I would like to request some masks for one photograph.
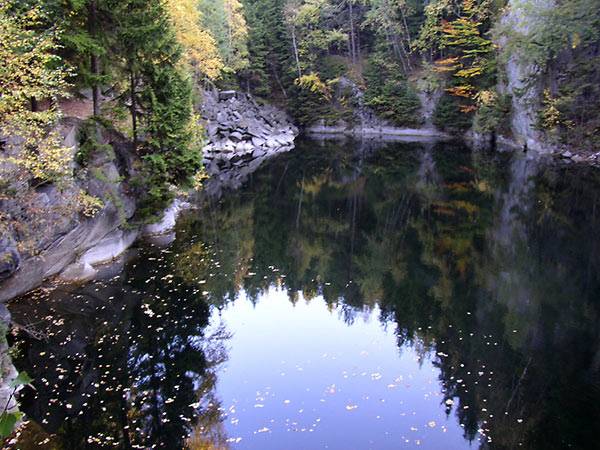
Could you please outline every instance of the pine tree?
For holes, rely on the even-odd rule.
[[[93,114],[99,117],[101,106],[101,87],[108,85],[111,80],[109,69],[112,57],[110,48],[114,26],[113,12],[109,0],[71,0],[68,4],[55,0],[44,0],[45,7],[50,13],[54,21],[61,23],[62,28],[61,39],[62,48],[59,53],[64,59],[68,61],[74,70],[76,87],[81,88],[92,88]]]
[[[150,185],[150,189],[145,189],[145,197],[142,202],[141,215],[147,215],[164,206],[169,199],[169,184],[185,183],[199,170],[201,163],[201,150],[192,111],[192,91],[189,77],[184,73],[181,64],[182,50],[177,41],[168,13],[161,0],[126,0],[115,5],[118,19],[116,52],[122,57],[120,69],[126,82],[119,98],[130,110],[134,146],[145,162],[144,173],[145,183]]]
[[[246,20],[249,27],[249,56],[250,64],[246,73],[244,74],[250,88],[259,95],[267,96],[279,92],[283,97],[287,97],[286,86],[292,85],[293,79],[288,76],[288,67],[294,67],[290,64],[291,54],[291,41],[287,32],[283,13],[285,0],[246,0],[245,4]]]

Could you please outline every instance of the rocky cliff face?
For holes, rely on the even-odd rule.
[[[525,145],[529,148],[541,153],[551,153],[553,149],[544,139],[543,134],[536,128],[537,116],[542,96],[541,80],[539,78],[539,68],[527,61],[518,49],[512,48],[508,55],[507,44],[511,36],[503,37],[498,44],[506,55],[506,75],[507,85],[501,87],[512,96],[512,109],[511,126],[514,139],[518,145]],[[502,26],[508,28],[513,33],[518,33],[526,36],[530,34],[538,22],[543,19],[543,12],[552,9],[555,5],[555,0],[536,0],[534,8],[524,6],[523,2],[519,0],[509,0],[506,14],[502,19]]]
[[[97,277],[103,269],[102,264],[116,260],[141,236],[148,238],[167,233],[172,230],[181,211],[191,206],[178,199],[166,209],[158,223],[143,225],[130,223],[136,210],[135,193],[129,182],[135,175],[137,157],[132,151],[130,143],[118,133],[97,125],[94,138],[97,144],[91,154],[86,155],[85,164],[74,167],[78,181],[66,187],[47,185],[31,190],[27,197],[28,207],[23,209],[23,197],[15,196],[0,199],[0,229],[6,230],[0,237],[0,304],[40,286],[45,280],[56,276],[64,282],[86,281]],[[273,155],[291,150],[298,131],[283,112],[269,106],[260,106],[251,98],[243,94],[210,92],[206,94],[203,110],[209,141],[204,151],[206,169],[211,177],[205,184],[208,195],[220,195],[224,189],[239,187],[252,172]],[[73,156],[81,151],[78,137],[82,124],[81,120],[72,118],[63,120],[60,129],[66,146],[73,149]],[[102,207],[95,213],[87,216],[73,207],[75,199],[82,191],[102,200]],[[2,219],[6,216],[13,217],[12,224],[3,227]]]
[[[80,171],[81,177],[74,183],[66,187],[51,185],[46,185],[32,191],[27,198],[28,204],[27,213],[15,217],[15,213],[24,208],[17,203],[24,200],[16,197],[5,199],[0,203],[0,211],[11,214],[16,218],[0,241],[1,274],[0,285],[0,303],[39,286],[45,279],[62,273],[66,268],[65,278],[69,280],[87,278],[93,274],[91,264],[112,259],[115,255],[113,240],[120,231],[120,227],[133,216],[135,209],[135,199],[130,192],[126,181],[132,176],[133,157],[127,141],[117,133],[98,127],[96,139],[110,151],[98,151],[88,156],[87,169]],[[74,199],[82,190],[102,201],[103,207],[92,217],[86,216],[74,208]],[[78,152],[77,132],[82,122],[75,119],[68,119],[60,126],[66,145]],[[78,260],[84,261],[79,267],[70,266]],[[132,236],[128,234],[127,241],[131,241]]]
[[[365,104],[364,93],[357,84],[348,78],[342,77],[339,82],[338,90],[352,93],[353,115],[352,123],[340,120],[334,125],[326,125],[324,120],[319,120],[307,128],[307,132],[312,135],[345,135],[366,138],[381,138],[386,139],[404,136],[427,137],[444,137],[445,133],[438,130],[433,126],[431,118],[439,97],[438,93],[430,95],[424,94],[420,96],[422,107],[420,112],[425,122],[423,127],[415,128],[397,127],[388,121],[381,118],[369,107]]]

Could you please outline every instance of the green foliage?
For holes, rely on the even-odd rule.
[[[124,17],[116,32],[119,42],[118,52],[124,57],[119,68],[125,81],[121,99],[130,110],[134,143],[142,157],[144,182],[146,186],[139,185],[142,197],[140,215],[144,217],[155,212],[151,208],[162,209],[171,198],[169,186],[189,183],[201,166],[201,144],[196,131],[196,119],[192,112],[192,90],[190,80],[180,67],[181,49],[177,42],[167,13],[161,1],[131,0],[117,6]]]
[[[68,13],[60,18],[65,20],[63,27],[65,31],[62,35],[63,52],[64,56],[75,69],[77,83],[79,87],[90,88],[111,84],[112,78],[110,68],[110,46],[114,29],[113,24],[117,19],[114,15],[109,0],[72,0]]]
[[[425,19],[423,2],[416,0],[369,0],[370,7],[366,13],[363,26],[372,28],[376,36],[377,43],[385,49],[389,59],[399,64],[405,74],[413,70],[413,54],[416,49],[415,42]]]
[[[151,221],[157,218],[157,213],[166,207],[173,198],[174,194],[170,187],[168,169],[168,164],[163,155],[157,154],[143,156],[143,168],[139,177],[133,179],[133,184],[139,191],[144,193],[138,204],[136,213],[139,219],[143,221]]]
[[[492,91],[481,91],[478,95],[478,108],[475,115],[473,125],[473,129],[480,133],[490,133],[501,132],[505,134],[510,134],[510,116],[512,100],[510,96],[506,95],[498,95]]]
[[[4,411],[0,416],[0,438],[5,438],[11,435],[14,431],[17,423],[23,416],[23,414],[19,412],[13,412],[9,413]]]
[[[152,68],[148,74],[149,81],[145,86],[141,94],[142,104],[146,105],[147,114],[143,117],[144,123],[143,132],[147,134],[148,138],[142,146],[142,151],[146,153],[163,155],[169,180],[174,184],[187,183],[201,166],[201,151],[200,142],[196,141],[193,131],[192,122],[195,118],[192,113],[191,88],[189,81],[176,67],[163,66]]]
[[[348,74],[350,69],[347,59],[339,55],[330,55],[324,57],[320,59],[318,68],[320,74],[322,78],[327,80],[331,80],[339,78]]]
[[[414,89],[404,75],[398,63],[391,62],[382,55],[375,53],[369,59],[364,74],[367,87],[365,94],[365,104],[371,107],[383,118],[387,119],[400,126],[418,126],[422,120],[419,116],[420,101]]]
[[[292,80],[286,78],[288,63],[291,56],[289,48],[289,38],[285,26],[283,15],[284,0],[246,0],[244,4],[245,17],[249,28],[248,42],[249,62],[249,68],[241,73],[247,86],[259,96],[268,97],[275,95],[286,98],[285,86],[292,85]]]
[[[463,113],[461,100],[454,96],[448,94],[444,94],[439,101],[434,111],[433,118],[433,122],[436,127],[444,131],[453,132],[458,132],[467,130],[472,125],[473,113],[471,112]]]
[[[222,59],[225,65],[224,72],[226,74],[233,75],[246,69],[249,65],[248,56],[248,30],[244,13],[243,6],[239,0],[199,0],[198,6],[202,14],[202,23],[205,28],[210,31],[212,35],[215,39]]]
[[[337,108],[329,101],[331,93],[331,88],[327,85],[323,84],[326,95],[313,85],[309,85],[309,81],[304,79],[305,83],[294,85],[289,91],[289,105],[290,111],[297,123],[304,126],[314,123],[316,119],[322,119],[328,124],[333,124],[339,120],[343,120],[350,119],[343,108]]]
[[[100,143],[99,133],[100,133],[99,127],[107,125],[105,123],[99,122],[99,118],[90,118],[82,123],[78,131],[78,135],[79,149],[76,155],[76,162],[81,166],[86,167],[92,155],[99,153],[103,153],[107,155],[110,160],[114,160],[115,156],[113,148],[110,144],[104,144]]]
[[[28,385],[33,381],[26,372],[23,371],[18,373],[17,377],[10,382],[8,386],[13,389],[1,414],[0,415],[0,438],[5,438],[11,435],[14,431],[17,423],[22,419],[23,415],[20,411],[16,410],[10,411],[7,410],[12,401],[17,390],[23,386]]]

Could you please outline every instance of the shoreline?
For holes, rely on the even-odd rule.
[[[85,283],[96,279],[99,274],[119,262],[135,244],[142,239],[158,245],[167,245],[175,239],[174,230],[182,213],[189,210],[197,209],[196,205],[178,197],[162,212],[161,219],[154,223],[140,226],[135,229],[124,230],[122,225],[100,238],[82,253],[78,255],[73,251],[68,263],[54,274],[44,277],[38,271],[39,260],[43,260],[48,251],[22,261],[21,267],[10,277],[0,284],[0,304],[4,304],[47,284],[72,284]],[[467,137],[454,136],[429,129],[394,129],[392,134],[389,129],[376,133],[366,133],[361,129],[345,129],[341,130],[337,127],[315,127],[304,130],[302,135],[310,139],[325,140],[361,139],[386,143],[401,142],[420,142],[443,141],[456,139],[465,141],[469,145],[475,148],[477,142]],[[565,157],[563,153],[543,153],[532,150],[528,153],[550,158],[556,163],[567,165],[587,165],[599,167],[599,159],[589,160],[569,152],[573,157]],[[502,137],[498,151],[511,151],[518,152],[521,147],[514,140]],[[258,158],[258,164],[251,164],[252,168],[249,170],[242,166],[241,171],[246,176],[257,169],[269,158]],[[218,183],[221,171],[217,171],[210,174],[209,182]],[[222,187],[234,189],[242,185],[245,177],[241,177],[235,185],[226,184]],[[221,195],[224,190],[210,187],[209,191]],[[55,250],[62,242],[49,248]],[[232,165],[229,170],[241,170]],[[282,152],[273,152],[273,157]]]

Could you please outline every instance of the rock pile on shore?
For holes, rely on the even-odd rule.
[[[209,142],[204,149],[205,164],[209,165],[213,160],[226,160],[234,163],[243,159],[250,160],[280,151],[284,148],[291,148],[298,133],[298,129],[293,125],[285,113],[275,107],[259,105],[248,95],[233,91],[212,92],[207,90],[204,95],[202,114],[206,124],[206,128]]]

